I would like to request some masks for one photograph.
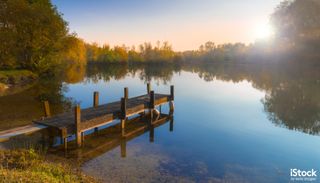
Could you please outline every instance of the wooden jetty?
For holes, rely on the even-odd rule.
[[[169,103],[171,114],[174,110],[173,102],[174,98],[174,86],[170,86],[170,94],[158,94],[151,90],[150,84],[147,84],[147,94],[130,98],[128,88],[124,88],[124,97],[120,101],[99,105],[99,93],[94,91],[93,98],[93,107],[82,109],[81,110],[79,104],[74,108],[74,112],[70,112],[53,116],[51,116],[49,104],[46,100],[44,103],[44,107],[45,117],[39,120],[35,120],[34,123],[46,126],[60,132],[61,138],[63,142],[65,149],[67,149],[68,136],[69,137],[75,134],[77,146],[80,147],[84,140],[84,132],[93,129],[97,130],[101,126],[107,125],[115,120],[119,119],[121,127],[122,134],[125,134],[126,126],[126,122],[128,118],[137,114],[145,114],[146,110],[149,112],[150,122],[157,118],[161,112],[157,111],[155,107],[160,106],[161,111],[161,105]]]
[[[28,125],[11,129],[3,131],[0,132],[0,142],[3,142],[8,140],[12,137],[18,136],[21,135],[30,134],[43,129],[48,127],[46,126],[35,124],[30,124],[32,125]]]

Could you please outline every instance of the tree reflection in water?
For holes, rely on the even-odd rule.
[[[1,129],[5,129],[12,127],[30,123],[32,119],[38,118],[43,114],[41,101],[45,100],[49,100],[52,105],[52,110],[57,113],[68,110],[75,102],[73,99],[64,97],[63,93],[68,90],[67,83],[92,82],[96,83],[100,80],[108,82],[112,79],[119,80],[129,76],[138,76],[138,78],[146,83],[152,81],[159,83],[165,84],[171,81],[175,73],[183,71],[197,73],[199,77],[206,81],[219,80],[235,82],[239,82],[245,80],[252,83],[252,86],[260,90],[265,91],[266,95],[262,101],[265,111],[272,122],[278,126],[285,127],[292,130],[296,130],[311,134],[319,134],[320,128],[320,74],[318,65],[309,66],[295,63],[293,64],[253,64],[215,63],[207,64],[203,63],[195,64],[161,64],[153,65],[133,64],[129,65],[123,64],[90,64],[86,67],[70,67],[61,75],[60,79],[48,80],[44,79],[31,88],[21,93],[1,97],[0,102],[1,108],[0,113]]]

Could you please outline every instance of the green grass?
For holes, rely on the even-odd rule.
[[[35,152],[35,150],[32,149],[28,150],[0,150],[0,182],[6,182],[10,183],[17,182],[54,183],[63,182],[67,183],[88,182],[96,182],[93,178],[86,176],[78,170],[72,168],[68,165],[60,163],[51,162],[44,159],[44,157]]]
[[[7,84],[25,84],[33,81],[37,79],[38,77],[37,75],[30,71],[26,70],[0,70],[0,83]]]

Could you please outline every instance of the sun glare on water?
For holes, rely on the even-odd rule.
[[[255,37],[258,40],[268,40],[272,37],[274,33],[271,25],[267,24],[259,24],[261,25],[257,25],[254,31]]]

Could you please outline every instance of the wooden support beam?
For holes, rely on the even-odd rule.
[[[155,108],[155,96],[154,91],[150,91],[150,108],[153,109]]]
[[[174,111],[174,102],[173,104],[174,96],[174,87],[172,84],[170,87],[170,95],[171,101],[169,103],[170,110],[170,114],[172,114]]]
[[[68,137],[67,132],[67,128],[62,128],[61,131],[61,138],[63,142],[64,146],[64,149],[67,150],[67,144],[68,140],[67,135]]]
[[[121,98],[121,119],[125,119],[126,118],[126,114],[127,110],[126,112],[127,108],[127,100],[125,98]]]
[[[80,127],[81,123],[80,125],[81,121],[81,110],[79,105],[77,105],[74,110],[75,114],[75,118],[76,134],[76,138],[77,146],[80,147],[81,147],[82,143],[81,134],[81,125]]]
[[[81,132],[81,140],[83,144],[84,142],[85,135],[84,132]]]
[[[93,95],[93,107],[97,107],[99,104],[99,92],[95,91]]]
[[[149,120],[150,126],[152,124],[153,116],[153,114],[155,106],[155,98],[154,91],[150,91],[150,100],[149,104],[150,112],[150,122]]]
[[[44,101],[43,106],[44,104],[44,109],[45,117],[50,117],[51,115],[50,111],[49,102],[48,101]]]
[[[64,145],[64,149],[67,150],[67,146],[68,138],[66,136],[64,139],[63,137]]]
[[[174,111],[174,103],[175,102],[171,101],[169,103],[170,112],[169,110],[170,115],[172,115]]]
[[[127,111],[126,113],[127,107],[127,99],[125,98],[121,98],[121,130],[122,136],[125,136],[125,125],[126,117],[127,117],[126,115]]]
[[[150,83],[147,83],[147,93],[149,94],[151,90],[151,86]]]
[[[124,90],[124,98],[127,99],[128,99],[129,95],[129,92],[127,87],[125,87]]]
[[[172,84],[170,87],[170,96],[171,100],[174,100],[174,86]]]
[[[125,137],[125,121],[127,120],[124,119],[122,119],[120,120],[121,124],[121,136],[124,137]]]

